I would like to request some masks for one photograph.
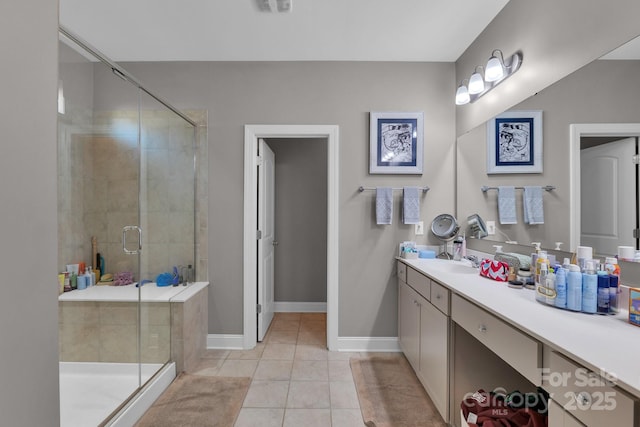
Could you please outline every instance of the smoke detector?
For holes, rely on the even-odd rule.
[[[258,5],[259,10],[265,12],[290,12],[292,8],[292,0],[256,0]]]

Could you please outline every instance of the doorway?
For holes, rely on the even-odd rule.
[[[574,252],[578,245],[582,244],[581,239],[584,219],[581,212],[583,203],[582,190],[584,186],[581,177],[582,173],[581,156],[581,142],[588,137],[599,138],[609,138],[614,141],[629,137],[636,138],[640,137],[640,124],[632,123],[596,123],[594,124],[574,124],[570,125],[570,210],[570,248]],[[638,216],[637,203],[635,203],[632,222],[637,229]],[[638,187],[638,178],[635,174],[632,179],[633,184],[634,202]],[[633,246],[637,246],[636,239],[632,237]],[[629,166],[635,158],[628,159]],[[618,243],[613,246],[624,245],[627,243]],[[617,168],[609,168],[611,173]],[[629,183],[617,183],[621,185],[629,185]],[[613,176],[609,181],[614,182]],[[631,230],[627,233],[631,236]],[[595,248],[598,252],[600,247]],[[607,145],[612,144],[610,141]]]
[[[326,222],[327,248],[326,253],[327,345],[330,350],[337,350],[338,334],[338,191],[338,161],[339,157],[338,142],[338,126],[328,125],[245,125],[244,196],[243,289],[244,293],[243,338],[243,349],[254,348],[257,342],[257,312],[258,254],[256,242],[260,236],[256,227],[258,223],[258,148],[260,139],[279,138],[290,138],[311,139],[326,144],[327,190],[327,217]]]

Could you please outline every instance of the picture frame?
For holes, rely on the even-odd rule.
[[[530,111],[509,111],[501,114],[487,122],[487,174],[543,173],[543,126],[541,110],[532,110]]]
[[[423,174],[423,142],[424,132],[423,128],[424,118],[424,112],[370,112],[370,161],[369,174]]]

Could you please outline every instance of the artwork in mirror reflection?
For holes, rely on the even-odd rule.
[[[543,172],[542,165],[543,135],[542,130],[542,111],[510,111],[499,115],[487,123],[487,174],[508,173],[539,173]]]
[[[544,142],[544,170],[539,173],[491,173],[484,160],[488,157],[487,125],[482,125],[459,137],[457,143],[457,218],[465,218],[476,212],[486,221],[496,221],[496,233],[485,238],[496,242],[515,241],[522,245],[530,245],[534,242],[541,242],[543,248],[553,249],[559,245],[565,251],[573,251],[580,242],[580,232],[571,231],[574,226],[581,223],[589,228],[585,234],[604,235],[595,240],[585,239],[585,245],[592,245],[596,254],[609,254],[619,245],[637,245],[636,238],[629,243],[626,237],[619,240],[617,236],[629,236],[619,219],[614,219],[608,213],[614,211],[630,213],[634,224],[638,217],[636,197],[626,196],[624,191],[631,190],[635,192],[636,178],[616,178],[617,185],[613,188],[610,175],[611,167],[602,161],[573,169],[582,171],[585,184],[580,186],[581,175],[572,169],[572,164],[580,165],[580,158],[572,158],[570,127],[574,124],[611,123],[640,123],[640,85],[635,84],[640,73],[640,59],[596,60],[515,106],[508,111],[544,111],[544,126],[541,132]],[[481,192],[481,186],[547,186],[556,186],[553,192],[543,192],[544,225],[532,225],[524,223],[522,198],[519,192],[516,198],[517,224],[499,224],[497,192]],[[597,208],[579,205],[589,190],[594,195]],[[635,208],[623,207],[622,201],[631,201]],[[571,191],[573,187],[580,189],[578,193]],[[461,224],[461,229],[466,229],[468,224]]]

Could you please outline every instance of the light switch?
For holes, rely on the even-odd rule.
[[[424,235],[424,225],[423,221],[421,221],[415,224],[415,235]]]
[[[487,234],[490,235],[495,235],[496,231],[496,226],[495,221],[488,221],[486,222]]]

